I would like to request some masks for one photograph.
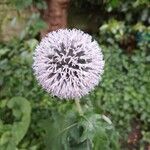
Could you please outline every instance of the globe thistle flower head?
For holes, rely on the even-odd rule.
[[[89,93],[100,82],[101,76],[103,72],[104,62],[102,53],[100,48],[97,42],[94,39],[93,41],[91,36],[79,30],[75,29],[70,30],[66,29],[62,29],[55,31],[51,32],[44,38],[42,40],[37,47],[34,54],[34,60],[33,67],[35,75],[37,79],[44,89],[49,93],[62,99],[75,99],[80,98],[85,95]]]

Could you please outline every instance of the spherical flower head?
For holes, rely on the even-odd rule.
[[[42,39],[40,43],[36,48],[34,55],[34,59],[33,68],[37,79],[44,89],[49,93],[62,99],[77,99],[89,93],[100,82],[101,76],[103,72],[104,64],[103,56],[100,48],[97,42],[93,40],[91,36],[85,33],[80,30],[74,29],[70,30],[66,29],[62,29],[48,33],[46,37]]]

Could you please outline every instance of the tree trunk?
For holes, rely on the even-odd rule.
[[[41,13],[42,17],[47,24],[48,25],[47,29],[43,30],[41,33],[42,38],[45,34],[51,31],[54,31],[61,28],[66,28],[67,26],[67,13],[69,2],[69,0],[45,0],[47,4],[47,8],[48,7],[46,10],[42,10]]]

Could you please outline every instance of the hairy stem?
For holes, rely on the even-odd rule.
[[[80,104],[80,100],[79,99],[75,99],[75,103],[77,108],[78,113],[79,111],[80,116],[83,116],[84,115]]]
[[[59,135],[72,128],[78,124],[76,123],[75,123],[71,125],[62,130],[58,135]]]

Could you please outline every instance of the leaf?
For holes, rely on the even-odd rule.
[[[14,7],[15,5],[17,9],[22,9],[26,8],[32,4],[32,0],[22,0],[24,1],[16,0],[12,0],[14,1],[10,1],[13,5],[14,3]]]
[[[4,49],[0,49],[0,58],[11,50],[7,49],[9,48],[2,48]]]
[[[1,136],[0,141],[0,149],[7,150],[16,150],[16,148],[20,141],[22,140],[26,133],[28,129],[30,122],[31,107],[30,104],[25,98],[21,97],[15,97],[10,100],[9,100],[7,104],[8,108],[12,109],[12,114],[13,112],[14,117],[16,117],[16,121],[13,122],[13,124],[11,124],[11,126],[8,124],[4,124],[2,129],[4,130],[4,131]]]
[[[89,140],[90,141],[92,146],[94,150],[104,149],[119,150],[119,146],[116,132],[115,132],[111,122],[108,117],[107,117],[103,115],[102,116],[98,114],[95,114],[91,113],[93,114],[88,114],[85,119],[81,121],[81,126],[83,126],[84,130],[81,139],[81,141]],[[112,141],[116,144],[112,143],[111,137],[113,134],[113,136],[115,135],[116,140],[114,141]],[[116,145],[111,147],[110,145]],[[115,146],[118,145],[118,147]]]
[[[39,42],[35,39],[31,39],[27,41],[26,40],[25,45],[27,45],[27,49],[28,47],[31,51],[34,50],[38,43]]]

